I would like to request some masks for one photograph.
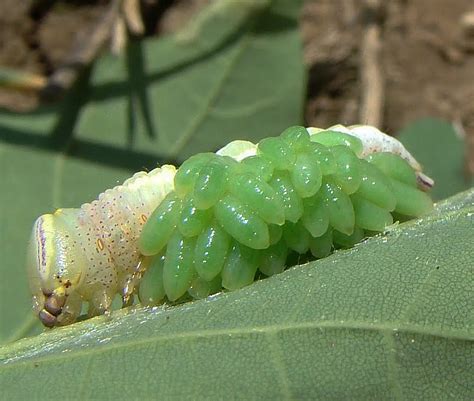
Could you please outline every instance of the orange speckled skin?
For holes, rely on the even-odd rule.
[[[139,172],[119,186],[104,192],[93,202],[84,204],[78,209],[59,209],[53,214],[44,215],[38,218],[33,229],[28,256],[29,274],[34,306],[42,321],[48,326],[69,324],[77,318],[81,311],[83,302],[89,302],[89,315],[93,316],[109,310],[112,300],[116,294],[125,295],[132,276],[140,266],[142,257],[138,251],[137,242],[142,228],[148,217],[161,201],[173,188],[175,168],[167,165],[147,173]]]

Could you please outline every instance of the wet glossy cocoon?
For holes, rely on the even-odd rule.
[[[264,220],[268,223],[282,225],[285,220],[284,204],[270,185],[254,176],[249,173],[236,177],[231,186],[231,193],[244,204],[249,206],[252,209]]]
[[[227,195],[216,204],[215,209],[215,216],[220,225],[233,237],[242,244],[254,249],[266,249],[269,245],[269,233],[267,224],[248,207],[231,195]]]
[[[166,245],[176,227],[181,209],[181,201],[174,192],[171,192],[161,203],[155,210],[148,219],[141,233],[139,240],[139,250],[144,255],[154,255],[160,252]]]

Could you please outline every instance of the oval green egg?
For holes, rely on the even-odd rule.
[[[197,209],[194,204],[194,200],[191,196],[187,196],[183,201],[182,209],[179,217],[177,225],[179,230],[184,236],[189,237],[197,236],[210,222],[213,216],[212,209],[201,210]]]
[[[280,241],[282,237],[283,231],[282,226],[271,224],[268,225],[270,241],[270,245],[273,245]]]
[[[325,130],[326,131],[321,131],[311,136],[311,141],[314,142],[319,143],[325,146],[329,147],[341,145],[348,147],[357,155],[362,154],[363,149],[363,145],[360,139],[354,136],[337,131]]]
[[[333,240],[332,236],[333,232],[332,228],[328,228],[328,230],[322,236],[316,237],[310,237],[310,250],[313,256],[317,258],[323,258],[328,256],[332,252],[333,248]]]
[[[245,246],[236,242],[234,242],[224,264],[222,271],[222,286],[229,290],[235,290],[246,286],[250,284],[254,281],[256,272],[259,266],[260,252]]]
[[[141,280],[138,293],[139,299],[141,304],[147,306],[152,306],[161,304],[164,300],[166,294],[164,289],[163,280],[164,256],[160,254],[152,257],[150,264]]]
[[[207,281],[211,281],[213,279],[221,272],[225,259],[230,247],[231,239],[228,233],[215,221],[200,233],[196,241],[196,245],[194,251],[195,269],[200,277]]]
[[[307,148],[307,152],[311,154],[316,156],[322,175],[328,175],[333,174],[337,171],[337,167],[336,162],[332,153],[329,148],[325,147],[325,146],[318,143],[311,142]]]
[[[278,195],[283,202],[284,206],[285,215],[285,219],[294,223],[298,221],[301,217],[303,213],[303,205],[302,200],[294,188],[288,173],[284,172],[276,172],[272,178],[269,183]]]
[[[282,225],[285,220],[285,212],[283,203],[281,199],[270,185],[250,174],[242,174],[234,178],[230,190],[234,197],[254,211],[265,221],[272,224]]]
[[[257,150],[259,156],[271,162],[275,169],[285,170],[294,164],[296,157],[295,153],[292,148],[290,148],[288,144],[280,138],[276,137],[270,137],[264,139],[259,142]]]
[[[179,197],[183,197],[189,193],[193,190],[196,179],[200,170],[202,166],[215,157],[214,153],[202,153],[192,156],[183,163],[179,168],[174,178],[174,185],[175,191]]]
[[[195,276],[194,261],[194,253],[196,238],[184,238],[177,230],[169,240],[166,251],[163,272],[163,283],[166,294],[170,301],[175,301],[186,293],[190,286],[192,281]]]
[[[381,232],[389,225],[393,224],[393,218],[390,212],[376,205],[357,194],[351,195],[355,214],[355,220],[357,226],[367,230]]]
[[[242,244],[254,249],[266,249],[269,245],[269,232],[267,224],[254,212],[231,195],[227,195],[217,203],[214,209],[215,216],[220,225],[234,238]]]
[[[396,203],[395,212],[408,216],[415,217],[421,216],[429,212],[433,209],[433,203],[430,197],[424,192],[396,180],[391,180],[393,192],[396,199]]]
[[[397,202],[397,200],[394,194],[390,178],[385,175],[374,165],[365,160],[361,160],[362,181],[356,193],[378,206],[388,211],[393,211]]]
[[[385,174],[389,177],[413,187],[417,187],[417,182],[416,173],[409,164],[409,163],[399,156],[388,152],[381,152],[379,153],[374,153],[366,157],[367,161],[375,165]]]
[[[335,229],[347,235],[351,235],[353,232],[355,224],[355,216],[351,200],[347,194],[341,189],[341,187],[329,179],[325,179],[321,188],[321,195],[327,206],[329,214],[329,221],[331,226]]]
[[[323,235],[327,231],[329,224],[329,211],[326,203],[322,196],[321,192],[317,192],[319,193],[314,196],[303,200],[304,212],[301,220],[303,224],[313,237],[318,237]]]
[[[295,164],[290,171],[291,180],[295,189],[298,193],[300,197],[305,198],[310,197],[316,194],[320,187],[322,182],[322,173],[319,165],[317,156],[310,153],[299,153],[297,157]]]
[[[158,254],[165,246],[176,227],[181,210],[181,201],[173,190],[164,199],[160,204],[153,212],[148,219],[142,230],[138,243],[138,248],[142,254],[148,256]]]
[[[268,248],[268,249],[261,251],[261,254],[259,268],[260,271],[267,276],[271,276],[283,272],[286,266],[286,261],[288,254],[288,249],[283,240],[279,242],[273,245]]]
[[[193,192],[194,205],[201,210],[207,209],[213,206],[222,196],[226,192],[227,188],[228,174],[226,166],[219,160],[211,160],[201,167],[196,179]]]
[[[333,243],[338,245],[339,247],[346,248],[350,248],[364,239],[365,235],[364,230],[361,228],[356,226],[352,234],[348,235],[342,233],[334,229],[332,235],[333,239]]]
[[[304,149],[309,144],[310,140],[310,136],[308,132],[305,127],[301,126],[292,126],[283,131],[280,136],[284,141],[288,143],[290,147],[291,147],[296,151],[300,151]]]
[[[334,180],[343,190],[347,194],[351,194],[357,191],[362,181],[362,170],[360,166],[360,160],[349,147],[339,145],[331,148],[337,166],[337,170],[333,175]]]
[[[246,168],[245,172],[246,171],[250,172],[263,180],[263,181],[268,182],[271,178],[274,172],[274,168],[270,161],[266,160],[259,156],[251,156],[246,158],[241,161],[241,165]]]
[[[306,253],[309,249],[310,234],[309,233],[304,226],[301,221],[297,222],[298,223],[287,222],[283,229],[283,237],[288,247],[289,248],[301,254]]]
[[[188,290],[188,294],[195,299],[202,299],[221,291],[222,287],[221,286],[221,278],[218,274],[212,281],[207,281],[200,277],[195,277],[192,282]]]

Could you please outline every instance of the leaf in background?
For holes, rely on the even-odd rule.
[[[33,393],[40,399],[52,399],[72,394],[79,399],[221,399],[223,395],[240,399],[409,400],[471,400],[474,389],[474,300],[472,296],[474,285],[474,208],[470,202],[473,190],[444,203],[445,213],[436,212],[424,218],[392,227],[388,233],[374,237],[348,251],[340,251],[327,258],[291,269],[243,289],[176,307],[120,311],[109,318],[100,317],[17,342],[0,350],[0,386],[9,399],[27,399]]]
[[[129,147],[138,153],[147,154],[152,148],[164,158],[181,161],[200,151],[214,151],[236,138],[257,141],[264,137],[278,134],[289,125],[301,122],[305,76],[297,21],[290,11],[299,9],[299,2],[272,2],[272,4],[285,3],[288,15],[277,13],[273,6],[259,13],[252,13],[250,19],[226,36],[224,41],[215,43],[216,26],[208,21],[201,29],[198,37],[184,43],[177,41],[174,37],[133,43],[124,57],[117,59],[108,56],[99,62],[94,73],[91,101],[83,110],[78,126],[79,139],[93,145],[106,146],[111,143]],[[233,14],[218,15],[225,28],[234,21]],[[96,127],[101,127],[99,134]]]
[[[422,165],[426,174],[435,180],[435,185],[432,191],[433,198],[439,200],[447,197],[471,187],[474,183],[474,181],[466,180],[463,165],[465,152],[464,141],[459,137],[451,124],[445,121],[430,118],[419,120],[411,124],[402,130],[397,137],[416,158]]]
[[[183,158],[198,151],[215,149],[233,139],[248,138],[255,141],[264,136],[277,133],[291,124],[301,123],[305,76],[296,16],[302,1],[274,0],[265,8],[247,9],[235,14],[217,14],[185,42],[169,37],[133,43],[124,58],[103,57],[92,71],[90,81],[85,77],[61,104],[26,114],[0,112],[0,166],[2,189],[0,200],[0,258],[0,343],[11,341],[42,330],[32,314],[25,267],[25,254],[30,231],[35,218],[58,207],[76,207],[97,197],[99,193],[121,182],[135,171],[153,167],[172,158]]]

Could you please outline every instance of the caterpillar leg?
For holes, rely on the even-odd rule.
[[[139,284],[143,276],[150,265],[151,257],[143,257],[138,264],[135,269],[133,273],[126,278],[125,283],[122,287],[122,292],[121,296],[122,300],[122,308],[124,308],[133,305],[133,294],[139,291],[138,290]]]
[[[109,316],[111,312],[111,307],[114,294],[104,289],[99,291],[94,294],[89,304],[88,317],[92,317],[101,315],[105,315]]]

